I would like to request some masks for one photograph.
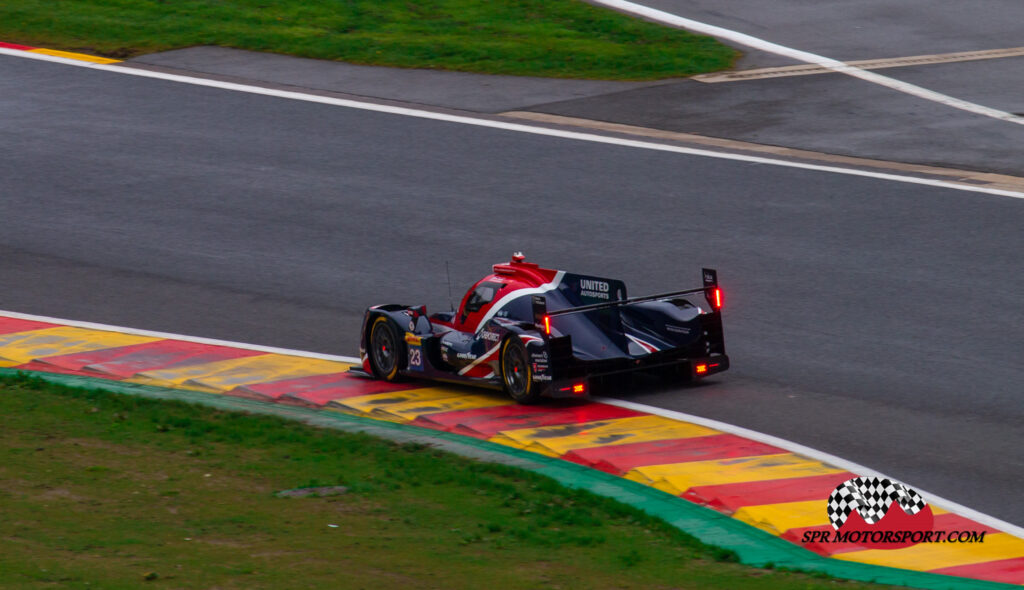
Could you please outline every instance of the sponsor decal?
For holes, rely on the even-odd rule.
[[[421,337],[407,332],[405,335],[405,342],[408,344],[417,346],[421,345]]]
[[[825,507],[833,530],[806,530],[801,539],[801,543],[852,543],[871,549],[898,549],[922,543],[984,543],[985,531],[935,530],[933,513],[930,505],[914,490],[906,485],[889,479],[876,477],[857,477],[846,481],[836,487],[828,499]]]
[[[485,331],[481,333],[481,339],[492,342],[496,342],[500,341],[501,337],[499,333],[489,331]]]
[[[466,353],[460,352],[456,354],[456,358],[466,360],[474,360],[478,357],[477,356],[471,353]]]
[[[580,282],[581,289],[586,290],[597,291],[607,293],[610,291],[610,286],[607,282],[589,279],[581,279]]]
[[[670,324],[666,324],[665,329],[670,332],[674,332],[688,335],[691,331],[691,329],[687,327]]]
[[[551,381],[552,378],[549,374],[549,367],[546,352],[541,355],[534,354],[532,359],[533,377],[533,381]]]
[[[608,282],[591,279],[580,279],[581,296],[606,300],[610,299],[610,286]]]

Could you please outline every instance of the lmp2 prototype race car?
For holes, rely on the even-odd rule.
[[[648,369],[691,381],[727,370],[730,361],[725,353],[721,318],[722,296],[715,269],[703,269],[703,287],[643,297],[628,298],[624,282],[542,268],[516,253],[508,263],[494,264],[492,273],[471,286],[457,310],[428,315],[425,306],[379,305],[366,309],[360,342],[361,374],[390,381],[405,377],[462,383],[503,390],[519,403],[533,403],[544,397],[583,397],[590,393],[591,380]]]

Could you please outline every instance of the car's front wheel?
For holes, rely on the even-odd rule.
[[[526,348],[522,341],[517,337],[513,336],[505,340],[502,345],[501,358],[501,373],[504,389],[512,399],[522,404],[529,404],[536,403],[540,398],[540,394],[532,379],[532,373]]]
[[[372,371],[376,377],[388,381],[394,381],[398,376],[399,369],[405,364],[405,343],[400,340],[397,328],[391,320],[384,316],[379,316],[373,321],[370,334],[369,349],[369,358]]]

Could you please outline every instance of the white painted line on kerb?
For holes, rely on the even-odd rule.
[[[155,338],[177,340],[201,344],[238,348],[274,354],[279,354],[356,364],[360,364],[360,360],[353,357],[331,355],[274,347],[234,342],[208,338],[191,336],[96,323],[58,318],[0,310],[0,316],[32,321],[36,321],[92,330],[116,332],[126,334]]]
[[[794,453],[824,462],[861,476],[876,476],[901,481],[855,463],[791,441],[723,422],[671,410],[619,399],[594,397],[593,401],[639,411],[703,426],[788,450]],[[139,329],[1,310],[0,316],[89,329],[215,345],[279,354],[349,363],[359,365],[361,361],[354,357],[332,355],[213,339]],[[1006,522],[961,505],[909,484],[930,502],[975,521],[1024,539],[1024,528]]]
[[[45,61],[76,67],[100,70],[105,72],[149,78],[292,100],[454,123],[574,140],[697,156],[856,176],[1007,197],[1024,199],[1024,192],[977,186],[948,181],[791,161],[787,160],[686,147],[579,132],[547,128],[518,123],[442,113],[304,93],[138,69],[121,65],[103,65],[22,51],[0,48],[0,55]]]
[[[593,3],[662,23],[671,25],[800,61],[813,64],[902,92],[951,107],[997,119],[1024,125],[1024,118],[1013,114],[959,99],[878,74],[861,69],[841,61],[812,53],[787,47],[739,32],[686,18],[625,0],[591,0]]]
[[[823,462],[861,476],[873,476],[902,482],[902,480],[881,473],[875,470],[810,447],[771,435],[715,420],[671,410],[619,399],[594,397],[594,401],[656,415],[675,420],[692,423],[784,449],[793,453]],[[987,526],[997,529],[1024,540],[1024,528],[1012,524],[980,512],[921,489],[907,482],[903,482],[919,492],[928,502]]]

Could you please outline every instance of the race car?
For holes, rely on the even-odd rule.
[[[721,315],[722,295],[715,269],[703,269],[703,287],[629,299],[623,281],[542,268],[516,252],[510,262],[494,264],[491,273],[472,285],[456,310],[428,315],[425,306],[379,305],[366,309],[360,341],[361,374],[389,381],[405,378],[418,378],[475,385],[504,391],[517,402],[532,404],[544,397],[587,397],[593,380],[619,374],[651,370],[688,380],[703,378],[729,369],[729,357],[725,354]]]

